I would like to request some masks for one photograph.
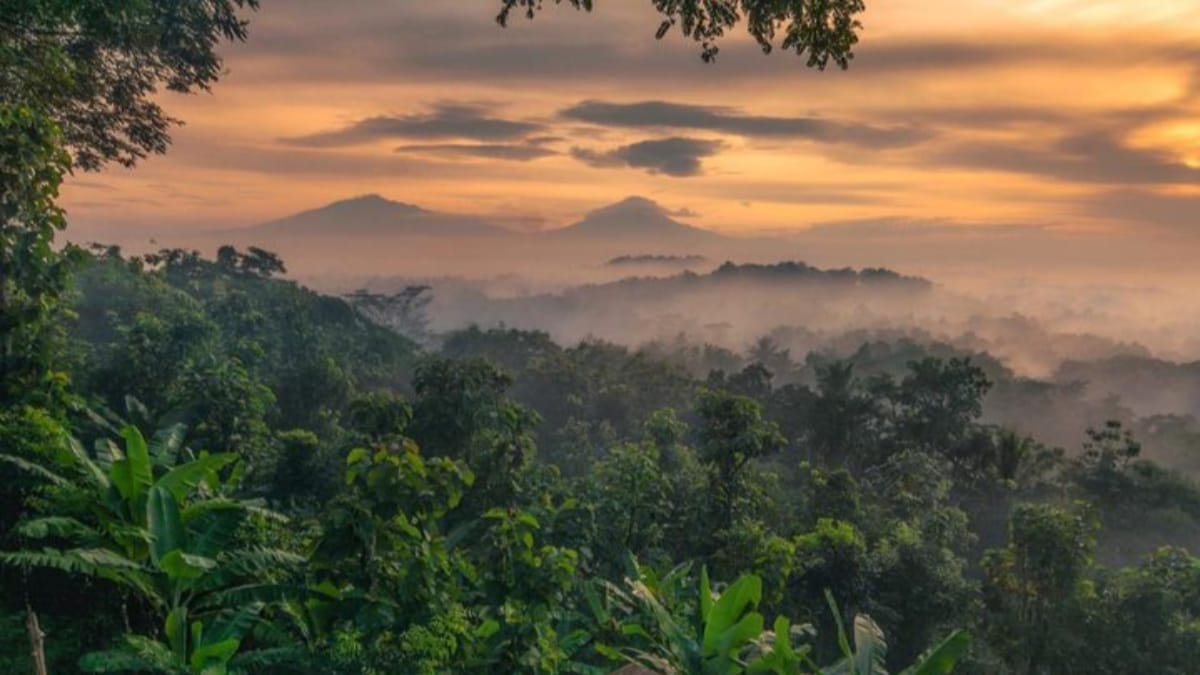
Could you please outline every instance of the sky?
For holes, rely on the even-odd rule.
[[[355,195],[375,193],[435,210],[485,215],[513,229],[529,231],[564,226],[594,208],[636,193],[652,198],[689,223],[731,234],[807,230],[888,236],[1054,230],[1057,236],[1160,243],[1172,249],[1195,242],[1200,192],[1200,2],[1185,0],[868,0],[861,40],[849,70],[812,71],[791,53],[762,54],[741,30],[726,39],[715,64],[702,63],[698,46],[675,33],[654,40],[659,19],[648,0],[597,0],[591,14],[550,4],[535,20],[496,26],[496,0],[420,2],[413,0],[266,0],[251,21],[249,42],[222,48],[228,73],[210,93],[161,96],[163,106],[183,123],[167,156],[72,177],[63,194],[73,222],[113,233],[128,229],[199,230],[249,225]]]

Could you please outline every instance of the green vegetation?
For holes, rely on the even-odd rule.
[[[748,32],[765,54],[777,47],[806,58],[806,65],[824,70],[830,61],[845,69],[853,57],[852,47],[857,43],[861,24],[857,18],[866,8],[865,0],[652,0],[653,6],[663,17],[655,36],[660,39],[675,27],[682,35],[701,44],[701,56],[706,63],[714,60],[719,50],[718,43],[727,32],[743,21]],[[506,25],[514,10],[532,19],[544,4],[543,0],[500,0],[501,8],[496,20],[501,26]],[[555,0],[555,4],[566,3],[575,8],[591,11],[594,0]]]
[[[710,346],[660,345],[637,351],[593,340],[565,348],[538,332],[471,328],[440,337],[428,334],[420,286],[396,296],[326,297],[281,278],[285,264],[266,250],[223,247],[212,260],[182,249],[133,258],[114,248],[54,247],[64,221],[55,192],[72,163],[127,162],[165,146],[165,120],[149,98],[158,84],[182,90],[209,85],[220,71],[214,43],[245,35],[236,10],[253,2],[76,3],[19,1],[0,21],[3,92],[0,105],[0,430],[0,670],[37,672],[278,673],[609,673],[630,663],[660,674],[1188,673],[1200,645],[1200,562],[1178,545],[1200,522],[1200,489],[1189,477],[1141,457],[1142,446],[1121,420],[1093,426],[1079,452],[1057,449],[983,418],[986,396],[1045,405],[1047,388],[1005,374],[997,363],[897,345],[867,344],[848,360],[810,356],[802,366],[769,339],[753,345],[747,359]],[[705,3],[706,8],[756,8],[750,28],[768,32],[788,6],[827,6],[844,33],[861,3]],[[709,49],[730,19],[677,9],[668,14]],[[822,63],[849,48],[805,32],[803,20],[784,41]],[[715,275],[741,278],[828,274],[795,265],[720,268]],[[1192,442],[1194,420],[1181,417],[1155,423],[1159,445]],[[876,270],[836,275],[918,287],[924,283]],[[383,327],[393,309],[404,321]]]
[[[74,269],[57,305],[62,327],[42,348],[62,370],[45,369],[55,388],[10,397],[0,426],[5,452],[3,571],[5,625],[18,626],[28,604],[42,620],[51,668],[97,672],[611,672],[627,661],[660,673],[965,672],[1060,673],[1086,663],[1088,672],[1186,672],[1197,638],[1200,563],[1172,542],[1200,519],[1200,490],[1189,478],[1140,457],[1142,447],[1119,421],[1093,429],[1076,453],[1057,450],[981,419],[993,381],[969,358],[925,357],[860,378],[855,361],[820,360],[801,367],[767,340],[752,346],[742,369],[696,378],[664,344],[642,352],[596,341],[563,348],[539,332],[472,328],[441,336],[439,350],[425,348],[365,318],[370,311],[276,278],[283,264],[266,252],[225,250],[214,260],[172,249],[138,259],[100,248],[72,252]],[[0,660],[23,669],[29,647],[20,630],[8,632]],[[1098,551],[1135,564],[1108,568],[1097,561]],[[792,372],[783,385],[760,360]],[[28,348],[21,363],[38,364],[38,352]]]

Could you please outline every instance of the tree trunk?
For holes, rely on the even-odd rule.
[[[26,622],[28,634],[30,642],[33,671],[34,675],[47,675],[47,671],[43,640],[44,635],[40,628],[39,622],[36,614],[31,607],[27,605],[27,613]]]

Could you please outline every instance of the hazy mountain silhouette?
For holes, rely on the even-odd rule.
[[[471,236],[505,234],[506,231],[474,216],[434,212],[412,204],[390,200],[376,194],[369,194],[340,201],[262,224],[250,229],[252,233],[272,235],[332,235],[387,236],[413,235],[428,236]]]
[[[596,239],[629,241],[640,240],[653,244],[688,243],[700,243],[724,240],[723,236],[714,232],[691,226],[672,219],[668,210],[652,200],[638,196],[630,196],[619,202],[590,211],[582,220],[566,227],[548,232],[549,236],[565,239]]]

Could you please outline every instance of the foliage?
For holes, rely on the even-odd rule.
[[[237,460],[235,454],[206,454],[190,460],[170,442],[148,445],[136,427],[124,428],[125,448],[93,462],[76,443],[61,469],[71,472],[73,480],[56,471],[59,467],[26,467],[12,456],[2,458],[36,472],[50,485],[47,514],[28,517],[15,526],[17,536],[27,542],[49,541],[51,545],[0,554],[0,564],[27,568],[38,567],[110,581],[146,612],[142,620],[155,631],[150,636],[129,631],[117,650],[87,654],[80,661],[81,669],[92,672],[153,668],[168,672],[226,672],[267,603],[288,592],[286,569],[300,565],[302,558],[286,551],[240,544],[236,537],[247,518],[282,517],[227,495],[232,486],[219,473]]]
[[[716,593],[705,570],[701,570],[695,604],[680,600],[676,587],[684,569],[678,568],[660,580],[634,562],[635,577],[627,579],[625,587],[607,583],[605,590],[611,603],[625,616],[621,624],[621,633],[636,638],[643,646],[618,648],[603,647],[603,652],[663,675],[688,674],[736,675],[740,673],[772,673],[778,675],[797,675],[804,673],[866,675],[886,674],[883,664],[887,648],[881,629],[866,615],[854,616],[852,645],[841,623],[840,614],[831,594],[825,596],[835,618],[841,655],[832,665],[821,668],[813,659],[811,646],[792,642],[811,638],[815,632],[809,624],[794,625],[783,615],[774,620],[772,629],[765,629],[765,618],[757,609],[762,597],[762,580],[754,575],[744,575]],[[903,673],[947,673],[966,650],[968,639],[964,633],[955,632]],[[608,610],[601,610],[602,616],[610,616]]]
[[[718,0],[714,2],[654,0],[653,4],[663,17],[655,36],[660,39],[673,28],[678,28],[683,35],[701,44],[704,61],[713,61],[719,50],[717,43],[731,29],[744,19],[750,34],[766,54],[774,50],[777,33],[783,33],[778,47],[807,57],[807,66],[824,69],[830,61],[845,69],[853,57],[852,48],[858,39],[857,34],[861,26],[856,16],[865,10],[864,0],[786,0]],[[496,21],[504,26],[515,9],[531,19],[542,5],[542,0],[501,0],[501,9]],[[567,0],[574,8],[591,11],[593,4],[592,0]]]
[[[0,99],[0,287],[0,400],[6,404],[18,400],[49,405],[61,401],[64,374],[51,369],[57,350],[61,349],[62,323],[67,315],[62,297],[67,287],[69,270],[79,253],[71,246],[60,252],[54,246],[54,235],[65,227],[65,215],[56,202],[59,186],[70,165],[70,159],[61,148],[61,130],[40,111]]]
[[[248,26],[239,11],[257,7],[257,0],[215,0],[193,4],[156,0],[134,3],[65,2],[56,0],[31,0],[5,3],[0,24],[0,106],[16,105],[53,120],[60,129],[79,166],[90,171],[111,160],[128,166],[150,153],[164,153],[169,141],[167,130],[176,121],[166,115],[154,98],[160,87],[178,93],[207,89],[222,75],[222,62],[215,50],[221,40],[242,41]]]
[[[430,287],[423,285],[406,286],[401,292],[391,294],[373,293],[361,288],[345,296],[354,307],[375,323],[387,326],[418,343],[427,343],[431,337],[428,326],[427,308],[433,298],[429,295]]]

